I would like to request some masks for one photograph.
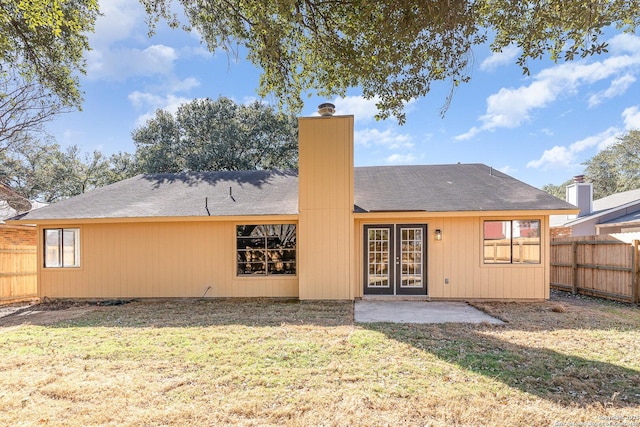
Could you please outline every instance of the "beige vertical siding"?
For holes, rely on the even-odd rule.
[[[427,224],[427,264],[428,296],[435,299],[533,299],[540,300],[549,298],[549,245],[548,217],[517,212],[509,215],[485,217],[472,216],[442,217],[418,216],[401,218],[393,217],[369,219],[359,216],[356,220],[354,249],[356,250],[356,262],[359,266],[356,270],[355,288],[353,292],[356,297],[362,296],[364,279],[363,240],[362,230],[365,224],[407,224],[422,223]],[[483,237],[482,222],[488,220],[539,219],[541,222],[541,264],[519,265],[496,265],[484,264],[482,257],[483,245]],[[436,241],[434,237],[434,229],[442,229],[443,241]],[[448,277],[449,283],[444,283]]]
[[[299,119],[299,234],[298,242],[299,258],[299,295],[301,299],[353,299],[351,284],[354,280],[354,255],[352,242],[354,237],[353,206],[353,116],[343,117],[320,117]]]
[[[298,280],[297,276],[277,277],[244,277],[236,275],[236,258],[235,225],[243,222],[173,222],[90,224],[73,225],[81,229],[80,268],[43,268],[39,261],[39,297],[62,298],[172,297],[298,297]],[[42,241],[42,229],[51,226],[39,226],[39,234]]]

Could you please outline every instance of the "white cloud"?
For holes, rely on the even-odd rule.
[[[533,160],[527,163],[527,168],[539,168],[546,170],[556,168],[566,168],[571,166],[575,163],[577,154],[589,148],[596,147],[601,150],[615,142],[620,133],[619,128],[611,127],[606,130],[596,135],[591,136],[575,142],[568,146],[556,146],[543,152],[542,156],[537,160]]]
[[[341,115],[354,115],[355,119],[362,123],[363,122],[368,122],[374,120],[378,111],[376,105],[379,101],[378,97],[367,99],[361,96],[349,96],[345,97],[338,97],[334,99],[332,103],[336,106],[336,114]]]
[[[188,77],[184,79],[172,81],[168,84],[170,92],[185,92],[197,87],[200,86],[200,82],[197,78],[193,77]]]
[[[202,45],[194,46],[168,46],[160,43],[149,45],[151,40],[148,36],[148,28],[145,22],[146,13],[141,3],[136,0],[111,0],[100,3],[100,10],[102,14],[96,21],[95,32],[89,35],[92,50],[86,53],[87,67],[87,78],[91,80],[98,80],[102,79],[119,81],[123,81],[133,76],[169,75],[173,72],[174,64],[179,58],[201,57],[208,58],[213,56]]]
[[[87,55],[87,77],[92,80],[103,79],[122,81],[133,76],[147,76],[156,74],[163,75],[169,75],[172,73],[174,64],[178,57],[175,50],[171,47],[163,45],[152,45],[143,50],[133,48],[99,51],[90,51]]]
[[[415,156],[411,154],[400,154],[396,153],[389,156],[385,159],[386,163],[393,164],[409,164],[413,163],[417,160],[416,156]]]
[[[180,106],[185,103],[192,101],[190,98],[181,97],[170,94],[166,96],[161,96],[153,94],[134,91],[127,96],[135,108],[147,110],[147,112],[139,116],[136,120],[136,126],[144,125],[147,121],[155,116],[155,112],[158,108],[169,112],[175,114]]]
[[[103,14],[96,19],[95,32],[89,35],[91,46],[95,48],[102,48],[108,46],[117,41],[128,39],[136,28],[140,28],[144,23],[145,12],[141,3],[136,0],[108,0],[110,1],[100,2],[100,12]]]
[[[634,54],[640,51],[640,37],[630,34],[626,33],[622,33],[615,36],[609,41],[609,48],[610,52],[616,54],[620,54],[629,53]]]
[[[590,148],[594,147],[598,147],[599,151],[607,147],[615,142],[617,137],[620,133],[619,128],[611,127],[606,130],[594,136],[590,136],[581,140],[575,142],[570,145],[569,148],[572,153],[578,153]]]
[[[362,96],[349,96],[345,97],[337,97],[331,102],[335,105],[336,115],[354,115],[355,121],[361,124],[373,121],[375,121],[375,116],[378,112],[376,105],[380,100],[379,96],[371,99],[366,99]],[[403,105],[406,113],[412,112],[417,99],[413,99]],[[313,115],[319,115],[315,111]]]
[[[515,45],[509,45],[500,52],[496,52],[484,59],[480,66],[480,70],[485,71],[492,71],[500,66],[505,65],[512,63],[515,58],[520,54],[520,48]]]
[[[532,168],[540,168],[544,170],[555,168],[564,168],[573,166],[576,161],[577,154],[590,148],[597,147],[598,151],[604,150],[618,141],[618,138],[626,131],[634,129],[640,129],[640,106],[632,106],[627,108],[622,112],[622,116],[624,124],[624,129],[620,129],[616,127],[611,127],[600,133],[574,142],[568,146],[555,146],[549,150],[545,150],[539,159],[528,162],[527,167]]]
[[[563,167],[572,163],[573,159],[572,153],[565,146],[555,146],[547,151],[546,149],[540,159],[528,162],[527,167],[532,168],[542,168],[545,170],[555,166],[558,167]]]
[[[606,90],[593,95],[589,99],[589,107],[595,106],[599,104],[604,100],[613,98],[617,96],[623,95],[627,90],[636,80],[634,76],[630,74],[626,74],[622,76],[613,80],[612,81],[609,88]]]
[[[414,145],[412,136],[408,134],[396,134],[393,130],[389,129],[383,131],[373,128],[369,128],[365,129],[357,130],[354,133],[354,143],[367,147],[374,145],[383,146],[389,149],[406,148],[412,148]]]
[[[476,135],[482,131],[483,130],[475,126],[471,128],[465,133],[461,134],[454,137],[455,140],[467,140],[472,138]]]
[[[163,98],[159,96],[148,93],[144,93],[139,91],[134,91],[128,95],[128,99],[130,100],[134,107],[139,108],[143,108],[151,106],[157,106],[163,102]]]
[[[639,106],[633,106],[625,109],[622,114],[625,125],[626,130],[640,130],[640,110]]]
[[[492,131],[498,128],[515,128],[529,120],[533,111],[546,107],[560,97],[576,93],[581,86],[587,85],[610,78],[619,80],[615,84],[611,82],[610,93],[613,97],[617,91],[626,90],[630,84],[630,78],[635,78],[632,73],[637,73],[640,63],[640,37],[628,35],[623,38],[616,37],[611,41],[617,48],[618,55],[612,55],[603,60],[590,63],[583,61],[564,63],[544,70],[533,77],[533,82],[528,85],[515,88],[501,88],[497,93],[490,95],[487,99],[487,108],[485,114],[479,117],[481,125],[472,127],[469,131],[455,137],[458,140],[470,139],[482,131]]]

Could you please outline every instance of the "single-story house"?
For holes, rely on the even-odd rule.
[[[592,183],[585,182],[582,175],[574,176],[574,182],[566,188],[566,201],[575,205],[581,210],[578,214],[558,215],[553,215],[550,219],[552,237],[561,237],[599,235],[640,232],[640,189],[631,190],[610,195],[593,201],[593,190]]]
[[[282,171],[247,171],[140,175],[28,213],[15,222],[37,223],[39,240],[39,296],[55,298],[174,297],[291,297],[303,300],[351,300],[372,295],[406,296],[413,295],[434,299],[545,299],[549,297],[549,215],[577,213],[576,207],[483,164],[464,164],[417,166],[353,167],[354,116],[327,116],[299,118],[299,170]]]

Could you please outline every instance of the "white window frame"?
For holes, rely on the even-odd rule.
[[[76,268],[80,267],[80,228],[74,227],[69,228],[43,228],[43,254],[44,258],[43,260],[44,268]],[[66,259],[65,254],[65,243],[69,242],[65,238],[65,234],[73,231],[73,243],[67,246],[72,246],[72,253],[71,260]],[[47,235],[51,232],[57,232],[57,245],[52,245],[48,244],[47,239]],[[49,257],[50,248],[55,247],[54,255],[56,259],[54,263]]]

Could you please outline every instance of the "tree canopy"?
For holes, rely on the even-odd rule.
[[[601,198],[616,193],[640,188],[640,130],[632,130],[619,138],[617,142],[603,150],[585,162],[585,177],[588,181],[593,183],[594,198]]]
[[[157,110],[155,116],[144,125],[133,131],[132,137],[136,146],[136,154],[137,166],[141,172],[152,173],[195,171],[270,169],[284,169],[296,167],[297,161],[297,122],[295,117],[278,114],[270,107],[258,102],[247,105],[239,105],[227,98],[222,97],[217,100],[205,99],[197,99],[180,106],[175,116],[163,110]]]
[[[37,139],[27,134],[14,146],[0,153],[0,182],[27,199],[50,203],[83,193],[91,190],[132,176],[137,173],[132,156],[126,153],[118,153],[108,157],[97,150],[91,153],[84,153],[76,146],[71,146],[64,149],[54,142]]]
[[[6,78],[6,73],[10,70],[17,71],[24,81],[41,85],[57,97],[63,105],[79,107],[82,99],[77,73],[84,72],[85,62],[83,56],[84,52],[89,49],[87,34],[94,29],[95,20],[99,13],[97,0],[3,0],[0,4],[0,80]],[[7,97],[7,93],[0,93],[0,101]]]
[[[541,189],[546,192],[564,201],[566,197],[566,187],[575,181],[571,178],[559,185],[552,184],[548,184],[544,185]]]
[[[29,79],[25,79],[21,74],[13,69],[4,72],[0,81],[0,152],[5,151],[21,141],[27,134],[41,131],[43,124],[51,120],[58,114],[67,110],[64,106],[52,92],[43,86]]]
[[[602,198],[616,193],[640,188],[640,130],[632,130],[618,138],[617,142],[601,151],[583,163],[585,167],[584,173],[585,181],[593,183],[593,199]],[[570,179],[560,185],[548,184],[542,187],[543,190],[559,198],[565,199],[565,187],[572,183],[574,179]]]
[[[605,29],[613,25],[622,31],[635,32],[640,20],[640,0],[472,0],[468,1],[358,0],[245,0],[219,1],[178,0],[187,22],[181,22],[173,9],[175,0],[141,0],[147,11],[152,32],[158,20],[165,19],[171,26],[197,30],[211,51],[222,49],[237,55],[239,45],[248,50],[248,59],[263,69],[258,92],[263,96],[271,94],[295,114],[303,105],[302,94],[314,91],[320,96],[345,95],[347,88],[360,86],[366,99],[378,99],[378,118],[396,117],[402,124],[405,120],[404,105],[413,99],[427,95],[434,82],[443,81],[450,85],[451,91],[442,108],[446,109],[455,88],[471,78],[472,46],[490,42],[492,50],[497,51],[515,43],[522,50],[517,62],[528,74],[528,61],[547,55],[554,60],[570,60],[606,51],[606,43],[602,40]]]

